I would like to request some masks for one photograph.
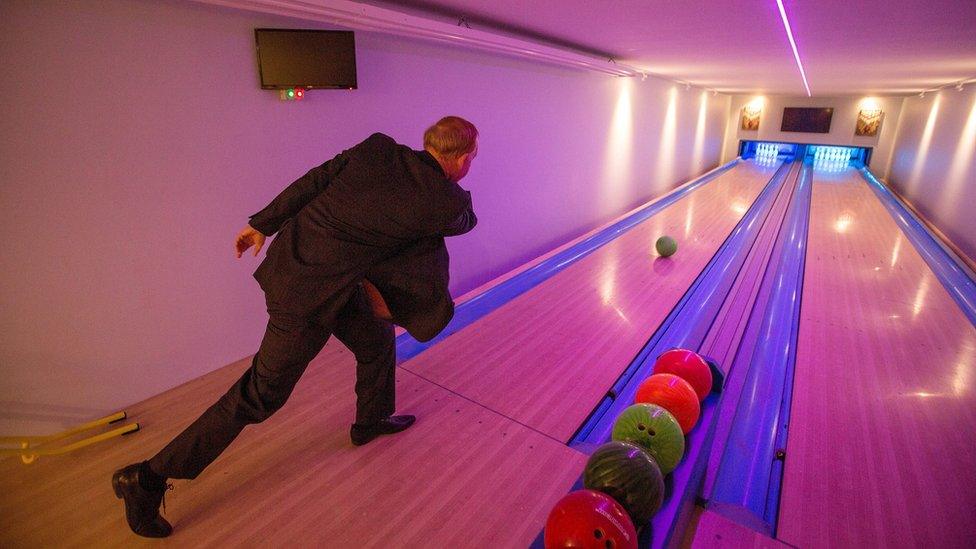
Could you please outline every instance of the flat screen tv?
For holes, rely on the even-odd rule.
[[[833,110],[832,108],[784,108],[783,119],[782,117],[781,131],[786,132],[823,133],[829,133]]]
[[[355,89],[357,85],[354,33],[350,31],[301,30],[291,29],[262,29],[255,29],[261,84],[262,89],[313,88]]]

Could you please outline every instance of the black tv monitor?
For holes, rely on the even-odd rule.
[[[832,108],[784,108],[783,119],[782,117],[781,131],[786,132],[823,133],[829,133],[833,110]]]
[[[353,31],[300,30],[296,29],[261,29],[255,29],[261,84],[262,89],[313,88],[356,89],[357,83],[354,37]]]

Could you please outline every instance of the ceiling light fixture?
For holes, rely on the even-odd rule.
[[[794,56],[797,65],[805,88],[808,96],[812,96],[805,73],[792,32],[790,24],[788,20],[782,0],[776,0],[779,10]]]

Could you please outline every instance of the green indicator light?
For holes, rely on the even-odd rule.
[[[294,91],[293,89],[289,89],[288,92],[288,96],[290,97],[294,97]]]

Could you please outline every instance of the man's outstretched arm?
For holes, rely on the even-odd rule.
[[[276,233],[285,221],[295,216],[300,210],[325,189],[348,162],[347,150],[332,159],[313,169],[287,187],[267,206],[259,212],[250,217],[249,226],[266,236]]]

